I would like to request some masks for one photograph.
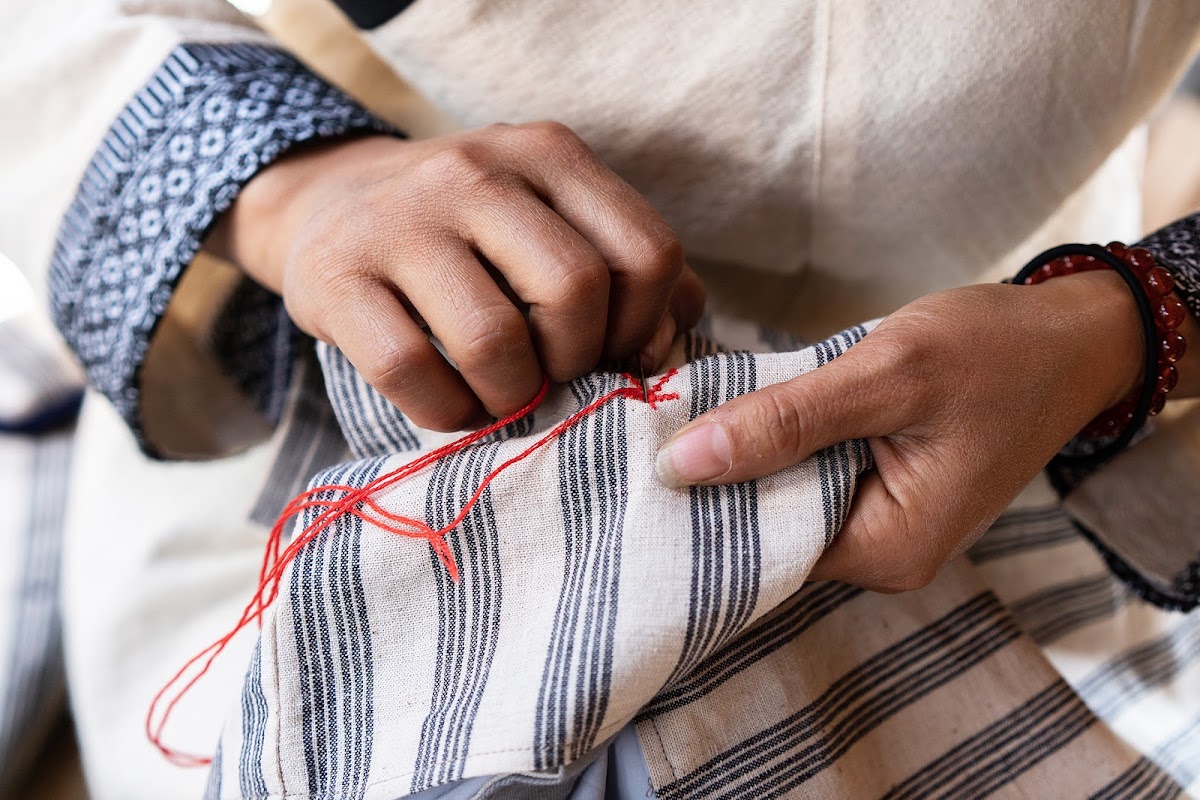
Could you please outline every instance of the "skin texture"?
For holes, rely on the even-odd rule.
[[[638,355],[651,370],[665,358],[676,331],[694,325],[703,309],[704,288],[685,262],[678,238],[645,199],[612,172],[568,128],[551,122],[514,126],[500,125],[420,142],[377,136],[342,141],[293,153],[262,171],[249,183],[211,237],[208,249],[236,263],[263,285],[281,294],[291,317],[304,331],[339,348],[374,387],[423,428],[455,431],[515,412],[533,398],[546,376],[560,383],[587,373],[601,361]],[[442,344],[448,359],[430,343],[429,332]]]
[[[703,288],[684,261],[678,238],[645,200],[613,173],[567,128],[553,123],[492,127],[417,143],[376,136],[337,142],[293,153],[256,175],[217,227],[208,246],[281,295],[299,327],[342,350],[366,379],[421,426],[452,431],[512,412],[531,400],[545,377],[562,382],[592,370],[600,360],[637,354],[650,371],[665,358],[675,333],[695,324],[703,308]],[[1118,275],[1102,272],[1058,278],[1036,287],[980,285],[931,294],[899,309],[851,351],[810,374],[736,399],[686,425],[658,454],[659,479],[672,486],[739,482],[781,470],[840,440],[867,437],[876,467],[863,478],[845,526],[816,566],[813,579],[834,579],[885,592],[920,588],[976,539],[1060,448],[1096,415],[1139,385],[1143,350],[1136,308]],[[1180,383],[1172,398],[1200,395],[1200,332],[1189,318],[1182,331],[1194,349],[1179,365]],[[442,343],[449,361],[430,344],[430,332]]]
[[[669,485],[733,483],[773,473],[841,440],[867,437],[876,467],[862,479],[844,527],[815,567],[813,580],[833,579],[880,591],[904,591],[926,586],[948,562],[974,542],[1057,451],[1091,419],[1139,385],[1143,348],[1135,304],[1118,276],[1108,271],[1053,279],[1037,286],[978,285],[932,294],[899,309],[846,354],[807,375],[735,399],[688,424],[660,450],[657,463],[660,478]],[[1172,397],[1197,395],[1197,370],[1190,355],[1179,364],[1181,383]],[[1196,325],[1189,319],[1183,335],[1197,343]]]

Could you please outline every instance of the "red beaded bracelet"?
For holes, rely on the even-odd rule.
[[[1145,413],[1151,416],[1156,415],[1163,409],[1167,396],[1177,384],[1178,376],[1175,365],[1186,353],[1186,341],[1177,329],[1185,319],[1188,310],[1174,293],[1174,280],[1170,272],[1157,265],[1151,252],[1143,248],[1130,248],[1119,242],[1112,242],[1103,249],[1127,265],[1145,295],[1154,324],[1154,349],[1157,355],[1155,367],[1155,381]],[[1082,430],[1081,436],[1094,439],[1123,436],[1137,417],[1139,401],[1144,389],[1135,391],[1117,404],[1101,413]],[[1052,278],[1095,270],[1116,268],[1101,256],[1076,253],[1056,257],[1044,263],[1022,281],[1029,286]]]

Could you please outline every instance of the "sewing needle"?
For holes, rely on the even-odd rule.
[[[640,358],[637,358],[637,371],[643,396],[642,398],[644,402],[648,402],[649,398],[648,393],[647,382],[643,366]]]

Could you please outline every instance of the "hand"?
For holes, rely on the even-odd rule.
[[[609,170],[571,130],[551,122],[516,126],[499,125],[424,142],[378,136],[347,140],[295,152],[265,169],[250,182],[209,241],[210,248],[236,262],[262,284],[282,295],[292,319],[306,332],[341,349],[367,381],[423,428],[455,430],[480,422],[484,415],[504,416],[524,406],[540,389],[544,371],[553,381],[566,381],[593,369],[601,358],[623,358],[640,352],[644,363],[656,365],[666,356],[675,332],[695,324],[703,308],[703,288],[685,263],[677,237],[643,197]],[[439,340],[454,366],[437,351],[423,326]]]
[[[1095,272],[1051,280],[1038,286],[980,285],[925,296],[894,313],[845,354],[811,373],[733,400],[691,422],[658,453],[658,474],[670,485],[733,483],[775,472],[841,440],[868,438],[875,469],[863,476],[845,524],[814,568],[812,580],[833,579],[880,591],[902,591],[926,586],[946,563],[969,547],[1060,448],[1097,414],[1138,386],[1144,355],[1136,306],[1116,273]]]

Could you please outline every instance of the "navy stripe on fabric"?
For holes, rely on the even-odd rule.
[[[1107,662],[1077,683],[1076,689],[1097,715],[1104,719],[1113,719],[1121,709],[1153,687],[1164,685],[1175,677],[1180,670],[1200,659],[1200,616],[1193,614],[1187,616],[1169,633],[1134,647]]]
[[[341,519],[303,548],[293,565],[290,585],[294,643],[300,677],[301,711],[308,793],[360,798],[365,791],[371,758],[374,715],[371,640],[361,572],[360,553],[363,521],[352,516]],[[319,479],[325,482],[361,485],[373,479],[381,466],[377,460],[337,468]],[[312,510],[303,519],[311,523]]]
[[[245,798],[263,798],[269,795],[262,769],[264,746],[268,716],[268,706],[262,683],[261,640],[255,646],[242,693],[242,739],[239,763],[239,789]]]
[[[223,755],[222,744],[219,740],[210,764],[203,796],[206,800],[219,800],[221,796],[222,783]]]
[[[1176,781],[1163,772],[1148,759],[1143,757],[1103,788],[1089,796],[1094,800],[1163,800],[1182,796],[1183,790]]]
[[[1097,721],[1066,682],[1059,679],[1004,717],[964,740],[895,787],[884,796],[888,800],[935,798],[982,797],[1049,757]]]
[[[682,650],[667,685],[672,685],[694,670],[707,654],[722,646],[741,631],[752,616],[758,600],[761,551],[759,527],[757,481],[727,486],[693,487],[689,490],[690,525],[692,544],[692,571],[689,589],[689,612]],[[759,388],[755,358],[747,353],[722,353],[701,358],[691,364],[689,418],[693,419],[718,404]]]
[[[1005,512],[968,552],[971,561],[980,564],[1032,550],[1051,547],[1078,539],[1080,533],[1060,506],[1012,511]]]
[[[1181,786],[1188,787],[1200,779],[1200,717],[1198,717],[1154,751],[1153,760],[1172,776]]]
[[[746,633],[715,652],[685,679],[661,692],[638,715],[639,721],[677,709],[703,698],[732,678],[801,636],[807,630],[862,593],[857,587],[828,582],[809,585],[799,592],[782,607]]]
[[[1038,643],[1044,645],[1059,639],[1092,622],[1113,615],[1130,599],[1131,591],[1107,571],[1096,575],[1057,584],[1011,603],[1010,608],[1019,625]]]
[[[502,604],[502,579],[500,567],[500,539],[490,490],[486,490],[460,526],[447,540],[461,571],[459,583],[452,581],[432,551],[429,557],[436,588],[438,623],[438,645],[430,707],[422,723],[420,740],[411,783],[412,792],[461,778],[470,743],[472,729],[481,704],[497,642]],[[500,444],[493,441],[448,456],[435,463],[426,495],[426,517],[435,528],[447,525],[493,467]]]
[[[740,798],[760,800],[784,795],[832,764],[855,743],[884,720],[970,669],[1019,636],[1017,627],[994,596],[986,591],[856,666],[806,706],[775,725],[748,738],[658,791],[661,798]]]
[[[543,669],[534,724],[534,768],[549,769],[579,758],[595,745],[610,699],[620,576],[621,546],[627,504],[627,408],[625,402],[609,403],[560,437],[558,444],[559,496],[564,528],[564,580],[555,610],[551,639]],[[621,383],[620,377],[603,373],[573,383],[570,387],[580,408]]]

